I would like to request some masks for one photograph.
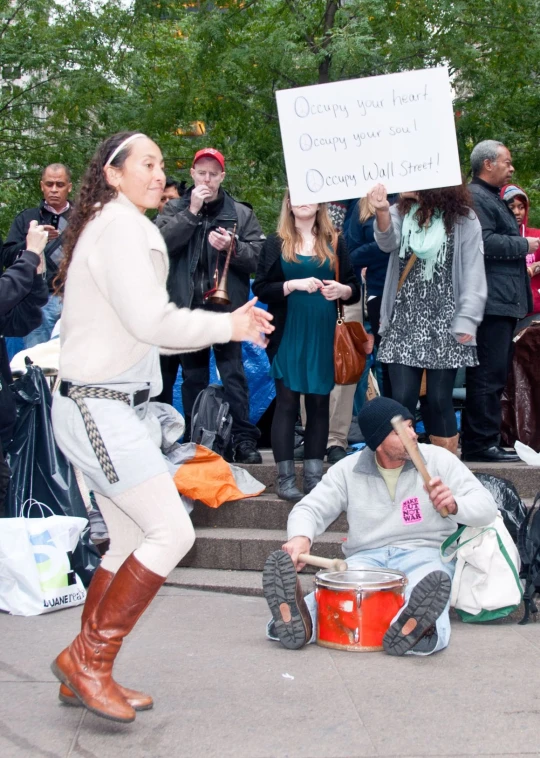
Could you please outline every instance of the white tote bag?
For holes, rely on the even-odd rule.
[[[87,525],[86,518],[56,515],[48,507],[30,500],[23,507],[19,517],[0,519],[0,609],[15,615],[31,616],[81,604],[86,600],[86,591],[79,576],[71,568],[70,555],[77,545],[80,534]],[[40,517],[32,518],[27,515],[34,506]],[[50,516],[45,515],[44,508],[51,512]]]
[[[466,622],[482,622],[504,617],[519,607],[524,592],[519,577],[520,559],[518,550],[504,523],[502,516],[499,512],[494,522],[486,527],[461,527],[441,544],[441,559],[447,563],[457,556],[456,567],[452,587],[451,606],[455,608],[462,620]],[[457,541],[459,546],[447,553],[449,547]]]

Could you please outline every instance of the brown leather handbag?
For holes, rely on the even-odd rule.
[[[334,339],[334,364],[335,384],[344,385],[356,384],[360,379],[365,367],[366,359],[366,353],[371,352],[372,344],[362,324],[354,321],[345,322],[343,314],[343,303],[338,298],[337,303],[337,320]],[[337,253],[337,243],[334,247],[336,257],[335,264],[335,278],[339,283],[339,263]]]

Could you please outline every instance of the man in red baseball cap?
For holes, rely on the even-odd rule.
[[[169,200],[155,221],[167,244],[170,261],[168,288],[171,301],[180,307],[231,310],[247,302],[250,295],[250,274],[255,272],[259,256],[265,237],[251,206],[237,201],[222,188],[225,172],[225,157],[215,148],[203,148],[195,154],[190,172],[194,183],[179,200]],[[213,346],[216,363],[224,388],[225,400],[229,404],[233,422],[232,432],[234,461],[244,463],[261,463],[262,459],[256,445],[260,432],[249,420],[249,394],[243,367],[240,342]],[[163,391],[158,400],[172,404],[173,388],[180,363],[183,376],[182,397],[187,436],[190,432],[192,408],[198,394],[208,386],[210,349],[191,353],[161,357]],[[209,305],[206,301],[204,295],[215,286],[215,274],[220,280],[227,253],[232,243],[235,226],[235,251],[231,258],[227,284],[230,306]]]
[[[206,157],[215,159],[220,165],[223,172],[225,171],[225,159],[223,155],[217,150],[213,148],[203,148],[196,153],[193,160],[192,164],[192,168],[194,168],[195,164],[201,159]]]

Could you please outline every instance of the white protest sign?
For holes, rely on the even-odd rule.
[[[289,188],[293,205],[361,197],[378,182],[385,184],[389,193],[458,185],[462,182],[455,130],[451,90],[447,68],[440,67],[277,91],[276,96]]]

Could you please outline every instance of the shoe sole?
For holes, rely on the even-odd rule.
[[[58,680],[70,688],[82,706],[84,706],[87,710],[100,717],[112,721],[122,723],[132,723],[135,719],[135,715],[130,718],[122,718],[116,717],[94,708],[87,705],[81,696],[76,690],[73,685],[64,674],[54,660],[51,666],[51,670]],[[62,695],[58,697],[62,700]],[[74,705],[71,702],[70,705]]]
[[[383,639],[383,648],[387,654],[399,656],[403,655],[414,647],[427,630],[434,624],[444,610],[451,594],[451,579],[444,571],[435,571],[430,573],[417,584],[412,591],[407,606],[396,621],[389,628]],[[416,621],[413,625],[412,620]]]
[[[66,696],[60,693],[58,695],[59,700],[65,705],[69,707],[74,707],[78,708],[85,707],[81,700],[74,694],[73,696]],[[153,709],[153,703],[146,706],[136,706],[132,705],[133,709],[137,712],[139,712]]]
[[[300,588],[297,592],[297,574],[293,561],[288,553],[279,550],[274,552],[268,557],[263,570],[263,592],[273,617],[276,634],[284,647],[293,650],[299,649],[307,643],[311,636],[311,619]],[[290,618],[283,618],[283,613]]]

